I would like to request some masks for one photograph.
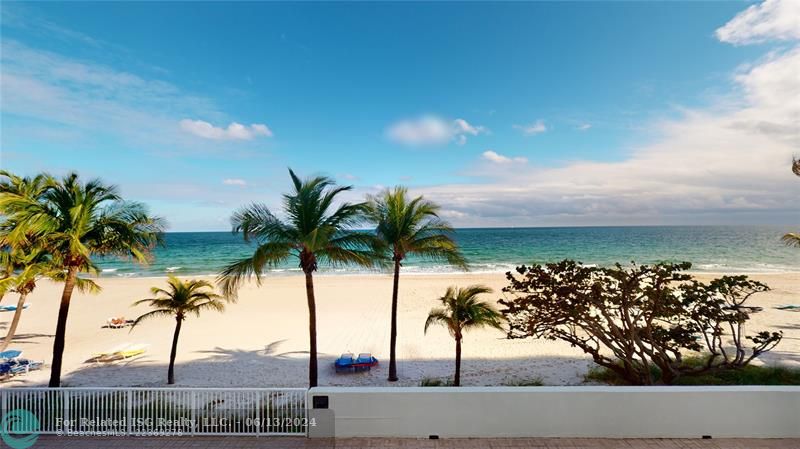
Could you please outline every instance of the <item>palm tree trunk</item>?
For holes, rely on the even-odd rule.
[[[0,279],[0,280],[4,280],[10,277],[11,273],[7,271],[5,271]],[[5,296],[5,292],[0,292],[0,302],[2,302],[2,301]]]
[[[171,351],[168,372],[168,384],[171,385],[175,383],[174,376],[174,365],[176,357],[178,341],[181,328],[182,324],[182,320],[180,317],[176,317],[176,325],[174,333]]]
[[[16,332],[21,316],[24,304],[25,304],[27,293],[21,293],[18,300],[17,307],[14,314],[13,318],[6,336],[3,341],[0,345],[0,351],[5,351],[11,342]]]
[[[314,289],[313,280],[313,276],[311,272],[306,272],[305,275],[307,298],[309,313],[309,337],[310,341],[309,348],[309,388],[317,386],[318,377],[317,356],[316,327],[316,313]]]
[[[460,380],[461,358],[461,338],[456,336],[456,349],[455,370],[454,381],[453,386],[460,386]]]
[[[77,273],[77,267],[70,266],[68,270],[61,299],[57,321],[57,326],[54,341],[49,387],[59,387],[65,343],[65,337],[67,320],[72,293],[75,285]]]
[[[396,351],[397,329],[397,314],[399,287],[400,261],[395,259],[394,271],[393,288],[391,310],[390,353],[388,381],[398,381],[396,363]]]

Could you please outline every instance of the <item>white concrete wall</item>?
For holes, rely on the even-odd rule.
[[[674,437],[697,438],[707,434],[713,437],[800,437],[800,387],[468,387],[364,388],[317,387],[309,391],[309,406],[314,395],[327,395],[335,420],[335,437],[389,436],[394,437],[427,437],[435,434],[441,437]]]

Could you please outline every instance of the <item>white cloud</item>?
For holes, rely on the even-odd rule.
[[[213,109],[206,100],[182,94],[174,85],[157,80],[148,80],[127,72],[118,71],[106,66],[66,58],[50,52],[37,50],[12,40],[4,39],[0,56],[0,75],[2,79],[3,112],[31,119],[38,123],[45,122],[85,131],[88,135],[95,136],[99,130],[133,136],[149,136],[164,134],[171,119],[166,115],[177,108],[194,109],[213,113]]]
[[[444,209],[439,212],[438,215],[443,218],[450,219],[463,219],[468,217],[468,214],[456,210]]]
[[[182,118],[200,115],[216,121],[223,121],[227,117],[217,109],[212,100],[185,92],[171,83],[116,69],[110,66],[63,56],[55,53],[34,48],[10,39],[0,41],[0,91],[3,113],[18,116],[26,122],[4,124],[1,136],[4,144],[11,140],[23,142],[48,136],[53,129],[69,129],[76,140],[91,145],[101,135],[114,138],[120,143],[127,143],[136,148],[144,148],[162,154],[167,151],[178,152],[189,148],[193,151],[217,151],[217,146],[200,145],[178,126]],[[271,134],[268,127],[260,125],[250,126],[236,125],[223,130],[231,138]],[[190,129],[204,131],[195,122],[186,124]],[[210,124],[206,132],[215,133]]]
[[[532,123],[525,125],[514,125],[513,127],[517,129],[522,131],[526,136],[530,136],[540,134],[546,132],[548,129],[543,120],[540,119]]]
[[[588,123],[584,123],[577,126],[577,129],[581,131],[586,131],[592,128],[592,125]]]
[[[272,132],[266,125],[260,124],[252,124],[249,127],[235,122],[230,123],[227,128],[217,127],[206,121],[197,120],[184,119],[180,121],[180,128],[189,133],[206,139],[219,140],[250,140],[258,136],[272,137]]]
[[[229,178],[223,180],[223,184],[226,185],[241,186],[243,187],[247,185],[246,181],[242,179],[236,178]]]
[[[800,146],[800,48],[796,47],[770,53],[747,68],[731,74],[732,88],[720,100],[703,108],[685,109],[679,118],[650,124],[653,134],[648,143],[633,148],[629,156],[619,161],[575,161],[554,167],[520,165],[509,171],[483,170],[484,182],[477,184],[453,184],[418,189],[418,193],[442,204],[443,208],[461,213],[452,215],[454,224],[462,226],[650,224],[788,223],[797,220],[796,199],[800,183],[790,170],[791,159]],[[501,162],[510,158],[488,151],[484,158]],[[760,23],[749,23],[751,34],[763,28]]]
[[[491,162],[501,164],[506,164],[514,162],[514,163],[523,164],[527,163],[527,159],[523,157],[508,157],[500,154],[492,150],[488,150],[482,153],[482,158]]]
[[[256,135],[260,135],[268,137],[272,137],[274,135],[273,134],[270,128],[263,124],[251,124],[251,131]]]
[[[716,30],[716,35],[720,41],[736,44],[745,44],[758,43],[773,40],[800,40],[800,0],[767,0],[762,3],[753,5],[737,15],[723,26]]]
[[[395,142],[407,145],[416,146],[444,145],[454,141],[461,146],[466,142],[468,136],[475,136],[488,132],[483,126],[474,126],[463,119],[448,120],[437,116],[427,115],[418,118],[401,120],[389,126],[387,130],[387,137]]]
[[[337,176],[338,178],[343,179],[349,181],[356,181],[360,179],[359,177],[350,173],[342,173]]]

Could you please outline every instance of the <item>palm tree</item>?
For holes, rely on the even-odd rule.
[[[169,286],[167,290],[156,287],[151,287],[151,292],[155,297],[136,301],[133,305],[148,304],[153,310],[140,316],[134,321],[132,328],[147,319],[160,316],[174,316],[176,323],[173,338],[168,371],[168,384],[174,384],[174,366],[177,350],[178,341],[182,324],[188,314],[199,316],[200,312],[209,309],[221,312],[224,311],[223,297],[214,293],[212,284],[202,280],[195,280],[183,281],[171,275],[167,282]]]
[[[0,170],[0,198],[13,196],[22,197],[37,201],[52,182],[52,178],[46,174],[40,174],[33,177],[21,177],[4,170]],[[0,224],[0,276],[0,282],[9,279],[12,275],[14,270],[19,268],[12,258],[12,242],[18,246],[31,247],[26,235],[16,234],[16,241],[12,241],[10,232],[16,228],[14,222],[8,217],[9,213],[5,208],[0,208],[0,216],[2,220]],[[0,289],[0,302],[10,288]]]
[[[403,186],[381,192],[378,196],[369,197],[369,214],[372,220],[377,223],[376,234],[382,252],[393,262],[394,270],[392,296],[389,371],[388,381],[397,381],[396,357],[397,317],[400,269],[403,261],[409,254],[428,260],[446,261],[452,265],[466,269],[466,262],[456,243],[451,237],[454,231],[449,224],[438,217],[439,206],[432,202],[426,200],[421,196],[412,199],[408,199],[407,190]]]
[[[786,245],[796,247],[800,247],[800,233],[788,233],[783,235],[781,239]],[[794,174],[800,177],[800,159],[793,159],[792,170]]]
[[[0,293],[15,292],[19,295],[16,309],[7,333],[0,346],[0,351],[6,350],[15,335],[27,297],[35,288],[38,280],[44,277],[57,279],[61,273],[52,263],[51,258],[47,253],[39,249],[14,249],[4,253],[3,262],[4,270],[12,274],[0,280]]]
[[[99,179],[82,183],[77,174],[71,173],[58,182],[50,182],[39,199],[5,192],[0,196],[0,208],[13,226],[7,235],[12,244],[28,238],[36,238],[39,245],[51,255],[54,264],[64,271],[64,287],[61,298],[54,341],[49,387],[59,387],[65,341],[67,319],[72,295],[80,273],[96,274],[98,270],[92,259],[99,256],[128,256],[139,263],[146,263],[151,249],[160,242],[165,223],[160,218],[149,215],[145,206],[139,203],[122,201],[116,187],[105,185]]]
[[[253,255],[235,262],[224,269],[218,278],[225,296],[235,295],[242,281],[254,276],[258,284],[264,269],[277,266],[295,256],[304,274],[309,317],[309,387],[317,386],[316,308],[313,275],[321,262],[335,266],[349,264],[372,267],[380,263],[379,258],[372,249],[374,245],[374,237],[368,233],[355,231],[354,227],[364,222],[366,203],[333,205],[337,196],[351,189],[351,186],[338,186],[328,177],[313,177],[302,181],[290,168],[289,172],[293,185],[293,193],[283,195],[283,211],[287,219],[280,220],[264,204],[253,204],[237,211],[231,218],[234,234],[242,231],[245,241],[255,241],[257,246]]]
[[[438,299],[443,306],[439,308],[434,308],[430,311],[426,321],[424,330],[426,334],[430,324],[440,324],[446,327],[455,340],[456,344],[455,372],[453,386],[460,386],[461,344],[463,332],[469,329],[488,326],[502,330],[503,316],[487,302],[483,302],[478,299],[478,295],[493,292],[489,287],[481,285],[472,285],[465,288],[448,287],[445,295]]]
[[[36,288],[36,283],[40,278],[47,277],[58,279],[62,273],[52,264],[52,257],[39,247],[29,234],[18,233],[14,239],[10,233],[17,228],[7,209],[2,208],[0,214],[4,218],[0,224],[0,278],[0,300],[9,292],[15,292],[19,295],[16,309],[7,333],[0,346],[0,351],[7,349],[16,332],[27,297]],[[38,201],[52,180],[47,174],[40,174],[32,178],[18,176],[4,170],[0,174],[0,197],[6,199],[15,196]]]
[[[64,281],[65,275],[64,271],[54,264],[50,255],[41,249],[34,246],[16,248],[5,253],[2,259],[3,266],[13,274],[0,280],[0,293],[16,292],[19,296],[16,308],[8,331],[0,346],[0,351],[4,351],[13,340],[28,296],[36,287],[37,283],[40,279],[47,278],[58,282]],[[99,291],[99,286],[90,279],[76,278],[76,288],[83,292],[94,292]]]

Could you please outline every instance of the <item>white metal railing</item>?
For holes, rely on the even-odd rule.
[[[254,435],[258,436],[303,435],[307,434],[306,389],[302,388],[1,388],[0,393],[0,405],[3,415],[19,408],[36,416],[41,434],[86,435]]]

